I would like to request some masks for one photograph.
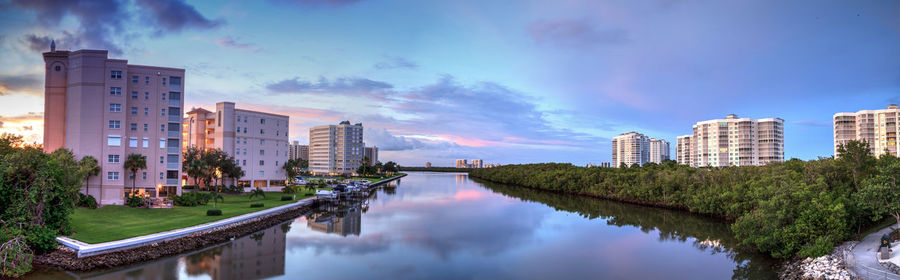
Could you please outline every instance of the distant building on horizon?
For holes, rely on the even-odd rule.
[[[468,168],[468,164],[466,159],[457,159],[455,164],[456,168]]]
[[[122,166],[130,154],[139,154],[145,157],[147,167],[138,171],[134,180],[135,192],[160,197],[181,194],[182,144],[181,120],[184,96],[185,69],[128,64],[128,60],[108,58],[108,50],[80,50],[74,51],[56,50],[55,43],[51,43],[49,52],[44,52],[45,71],[43,149],[48,153],[63,148],[70,150],[77,161],[86,156],[92,156],[97,160],[101,170],[100,176],[89,176],[85,186],[79,188],[95,198],[100,205],[123,204],[126,192],[132,192],[132,173]]]
[[[427,168],[431,168],[432,166],[431,162],[426,162],[425,167]]]
[[[245,173],[245,177],[237,178],[236,182],[223,182],[223,184],[232,184],[244,187],[280,187],[284,185],[285,175],[282,166],[289,158],[289,116],[264,112],[238,109],[233,102],[218,102],[214,112],[200,108],[193,108],[183,120],[184,134],[184,149],[195,147],[202,149],[219,149],[234,157],[237,164]]]
[[[752,166],[764,165],[772,162],[784,162],[784,120],[779,118],[768,118],[760,119],[740,118],[736,115],[730,114],[724,119],[717,119],[698,122],[693,126],[693,134],[678,137],[677,149],[678,163],[695,167]]]
[[[364,155],[363,132],[363,125],[360,123],[352,124],[348,121],[344,121],[336,125],[323,125],[310,128],[310,134],[309,169],[313,174],[320,175],[345,175],[354,174],[361,164]]]
[[[611,167],[611,163],[609,162],[601,162],[600,167],[605,168],[609,168]]]
[[[479,159],[472,159],[469,164],[469,168],[483,168],[483,160]]]
[[[623,164],[629,167],[634,164],[641,166],[649,162],[660,163],[669,159],[669,144],[666,140],[650,138],[640,133],[632,132],[623,133],[613,138],[612,143],[612,163],[613,167],[619,167]]]
[[[309,145],[303,145],[299,144],[299,141],[293,141],[289,148],[289,159],[293,160],[296,159],[300,159],[308,161],[309,159]]]
[[[377,146],[374,146],[370,147],[365,147],[364,150],[364,157],[367,157],[369,160],[369,166],[373,166],[379,161],[378,156],[378,148]]]
[[[897,156],[900,149],[900,142],[897,141],[897,133],[900,132],[900,125],[898,125],[898,117],[900,117],[900,108],[895,104],[890,104],[886,109],[874,110],[862,110],[855,113],[842,112],[835,114],[833,118],[834,130],[834,153],[835,157],[839,157],[838,150],[839,146],[853,140],[868,142],[872,154],[877,157],[886,154]]]

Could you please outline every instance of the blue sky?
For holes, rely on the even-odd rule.
[[[51,38],[63,49],[110,49],[112,57],[128,59],[130,63],[186,68],[186,106],[209,107],[220,101],[234,101],[241,107],[291,115],[291,139],[307,142],[308,127],[347,120],[364,123],[366,143],[381,146],[381,160],[394,160],[403,165],[452,165],[455,158],[478,158],[497,163],[550,162],[597,163],[610,160],[610,137],[633,130],[674,143],[676,136],[690,133],[693,123],[732,114],[754,118],[779,117],[785,120],[785,150],[787,158],[811,159],[832,154],[831,116],[837,112],[879,109],[900,101],[900,1],[576,1],[395,1],[359,0],[183,1],[179,0],[31,1],[0,1],[0,131],[19,133],[39,142],[43,101],[43,67],[41,55]]]

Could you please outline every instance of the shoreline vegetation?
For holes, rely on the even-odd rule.
[[[900,159],[886,154],[876,159],[869,153],[867,144],[853,141],[839,150],[842,157],[838,159],[828,158],[806,161],[796,159],[764,166],[692,168],[669,161],[659,165],[653,163],[625,168],[579,167],[570,164],[552,163],[515,165],[473,170],[468,174],[472,177],[491,182],[529,188],[588,196],[664,208],[685,210],[694,213],[722,217],[731,221],[730,229],[742,245],[751,245],[775,258],[818,257],[830,253],[836,245],[855,236],[886,216],[896,216],[896,209],[891,204],[900,204],[896,198],[898,190],[895,182],[900,178]],[[875,200],[887,201],[886,205],[876,205]]]

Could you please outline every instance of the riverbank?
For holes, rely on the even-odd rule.
[[[50,253],[36,256],[33,262],[35,265],[55,267],[66,270],[75,271],[85,271],[104,268],[108,268],[151,260],[202,248],[256,232],[295,218],[308,212],[314,207],[316,203],[309,203],[300,205],[291,209],[272,214],[193,233],[187,236],[158,242],[138,247],[111,252],[98,255],[83,257],[79,258],[76,251],[64,246]]]

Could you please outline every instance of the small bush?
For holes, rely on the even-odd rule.
[[[79,193],[79,199],[77,205],[79,207],[83,207],[92,209],[96,209],[98,205],[97,201],[94,197],[90,195],[86,195],[82,193]]]
[[[143,205],[143,200],[141,197],[137,196],[133,196],[129,195],[126,199],[125,203],[130,207],[139,207]]]
[[[207,211],[207,216],[221,216],[222,214],[222,213],[221,209],[210,209],[208,210]]]
[[[231,185],[232,186],[224,187],[223,188],[223,192],[231,194],[241,194],[244,192],[244,188],[239,186]]]
[[[204,205],[208,203],[210,199],[211,195],[209,193],[199,192],[187,192],[189,193],[184,193],[180,196],[172,196],[173,203],[177,206],[181,206],[192,207],[200,205]]]
[[[55,239],[57,235],[57,231],[46,226],[35,226],[28,230],[27,229],[28,234],[26,237],[26,242],[37,254],[41,254],[52,251],[57,249],[58,245]]]
[[[185,189],[193,189],[197,188],[193,185],[183,185],[182,187],[183,191]]]
[[[281,201],[289,201],[293,200],[293,197],[291,196],[282,196],[281,199]]]
[[[254,203],[249,206],[252,208],[259,208],[264,207],[264,204],[262,203]]]

